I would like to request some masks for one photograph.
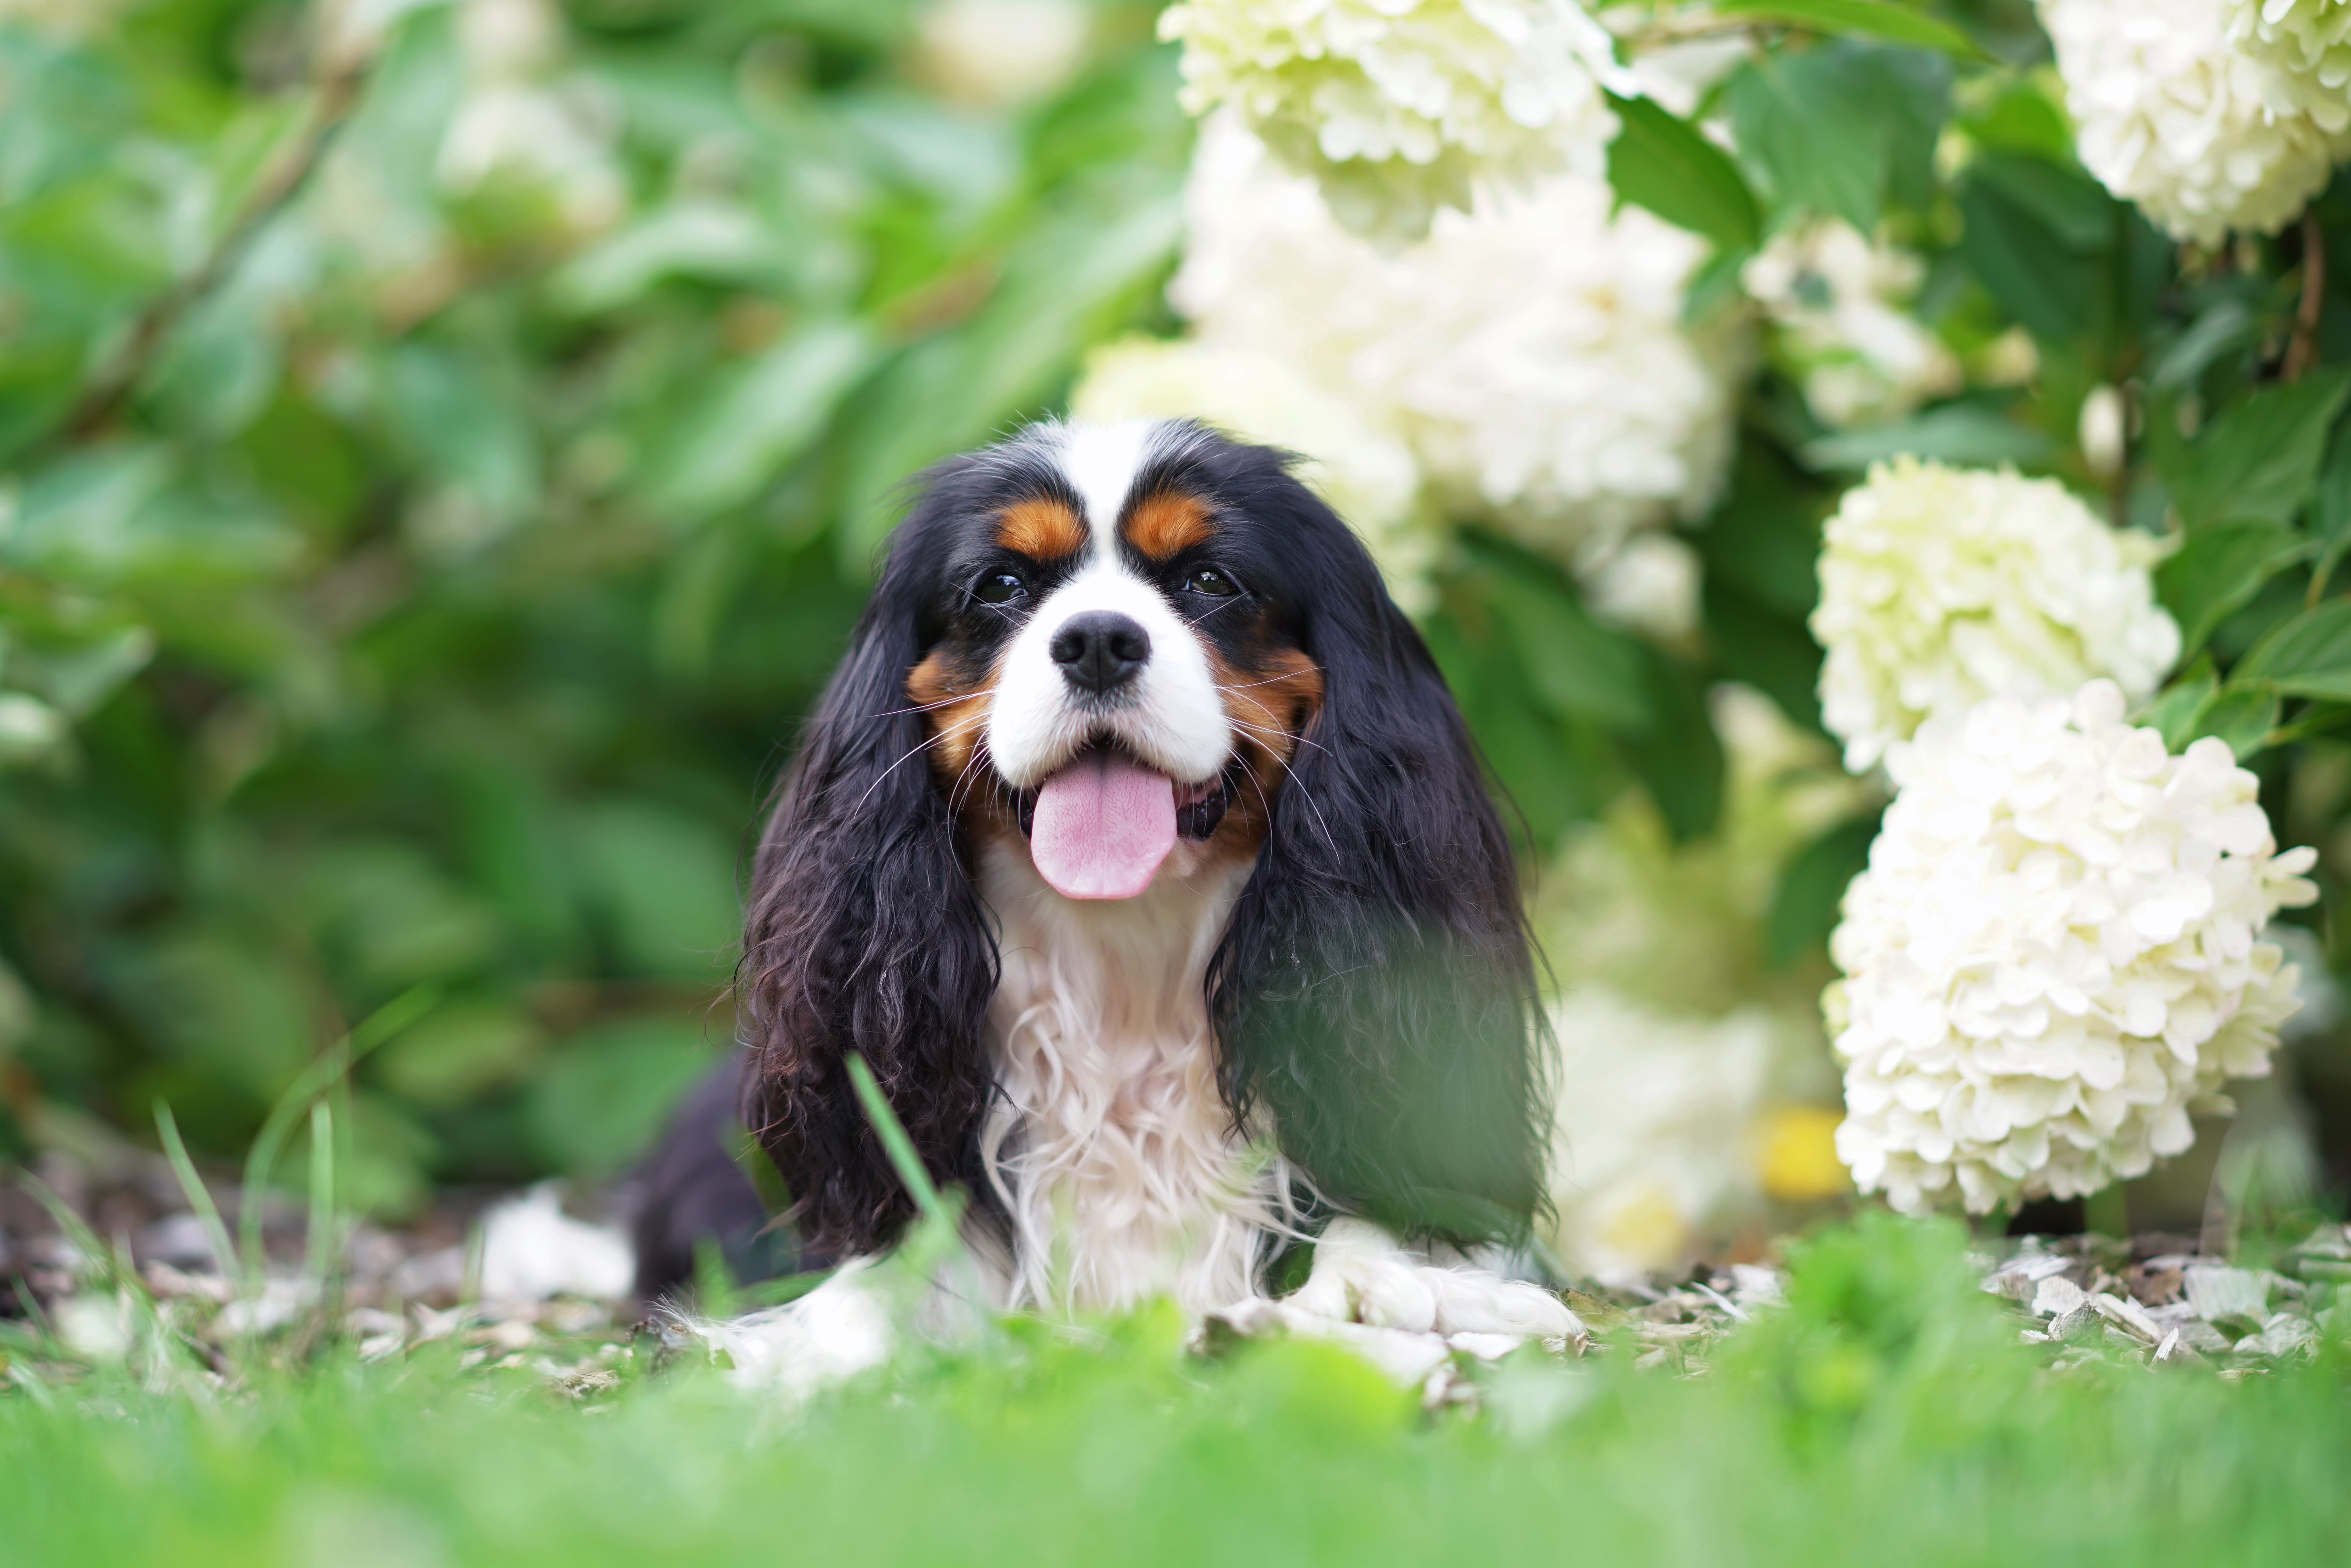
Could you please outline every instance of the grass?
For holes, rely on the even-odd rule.
[[[986,1351],[914,1358],[789,1416],[699,1365],[649,1371],[641,1348],[616,1388],[573,1404],[530,1373],[466,1370],[445,1342],[392,1364],[362,1365],[342,1350],[209,1398],[145,1391],[125,1372],[0,1395],[0,1560],[38,1563],[331,1564],[336,1568],[598,1563],[1444,1563],[1497,1560],[1695,1563],[2261,1563],[2332,1560],[2341,1552],[2351,1449],[2345,1362],[2332,1350],[2308,1367],[2231,1384],[2207,1373],[2093,1364],[2055,1375],[1973,1287],[1957,1229],[1876,1218],[1812,1239],[1794,1257],[1789,1307],[1728,1340],[1696,1379],[1634,1369],[1623,1345],[1572,1368],[1521,1355],[1490,1373],[1482,1412],[1427,1411],[1341,1351],[1301,1342],[1253,1344],[1217,1363],[1185,1356],[1173,1316],[1149,1312],[1079,1333],[1017,1321]]]

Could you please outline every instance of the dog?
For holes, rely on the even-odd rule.
[[[1293,473],[1294,458],[1188,421],[1040,424],[921,476],[863,616],[788,770],[754,862],[737,991],[742,1049],[726,1076],[699,1092],[649,1163],[636,1234],[649,1297],[676,1283],[703,1236],[735,1249],[776,1228],[726,1149],[727,1111],[737,1109],[786,1186],[799,1267],[841,1270],[791,1322],[842,1322],[839,1295],[904,1232],[915,1208],[852,1086],[848,1058],[861,1054],[933,1180],[971,1195],[961,1228],[991,1309],[1110,1312],[1165,1292],[1194,1316],[1262,1297],[1277,1254],[1320,1238],[1301,1303],[1328,1317],[1449,1332],[1564,1333],[1574,1321],[1550,1293],[1473,1265],[1524,1243],[1543,1194],[1545,1039],[1511,849],[1468,733],[1428,650],[1353,530]]]

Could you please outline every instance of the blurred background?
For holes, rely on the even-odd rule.
[[[1858,187],[1803,187],[1822,124],[1740,136],[1772,246],[1719,251],[1596,190],[1568,230],[1437,234],[1412,307],[1468,343],[1555,294],[1598,319],[1594,354],[1460,394],[1588,420],[1659,367],[1689,367],[1686,405],[1625,415],[1672,428],[1586,436],[1596,481],[1446,448],[1432,392],[1381,429],[1316,402],[1310,347],[1207,372],[1159,352],[1188,330],[1204,353],[1253,350],[1232,276],[1261,264],[1306,294],[1391,264],[1375,246],[1341,256],[1223,167],[1178,103],[1177,49],[1155,39],[1155,5],[1081,0],[0,0],[0,1162],[105,1164],[153,1143],[152,1106],[167,1101],[200,1158],[235,1159],[308,1061],[387,1004],[412,1017],[356,1070],[344,1196],[391,1223],[423,1216],[439,1187],[617,1176],[727,1040],[739,870],[765,796],[858,611],[904,476],[1038,415],[1195,411],[1311,452],[1425,627],[1517,812],[1582,1114],[1557,1242],[1579,1269],[1635,1272],[1761,1242],[1847,1191],[1830,1144],[1839,1095],[1817,1009],[1837,899],[1876,831],[1881,787],[1846,775],[1820,724],[1811,612],[1821,519],[1870,460],[1909,449],[2060,476],[2131,512],[2132,482],[2084,411],[2116,367],[2203,329],[2188,377],[2245,374],[2294,243],[2172,288],[2166,242],[2080,172],[2028,6],[1942,6],[2014,70],[1958,90],[1942,55],[1839,40],[1799,54],[1882,141]],[[2351,1132],[2321,1113],[2350,1075],[2323,983],[2289,1068],[2227,1138],[2294,1204],[2320,1198]],[[2268,776],[2281,841],[2334,844],[2351,751],[2318,739]],[[1644,85],[1678,114],[1729,100],[1766,53],[1737,36],[1649,52]],[[2217,1129],[2134,1214],[2194,1227],[2226,1139]],[[1651,450],[1665,473],[1610,476],[1608,455]],[[2350,206],[2340,177],[2319,208],[2339,233]],[[2322,912],[2296,951],[2323,975]]]

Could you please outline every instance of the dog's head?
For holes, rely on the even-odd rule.
[[[1234,444],[1191,424],[1161,422],[1103,428],[1044,426],[942,473],[900,549],[913,549],[925,649],[904,687],[923,720],[929,767],[967,832],[1025,839],[1040,874],[1061,894],[1075,899],[1122,899],[1145,892],[1165,862],[1181,873],[1212,859],[1246,860],[1265,841],[1285,771],[1323,700],[1325,674],[1301,644],[1314,593],[1315,518],[1282,503],[1296,498],[1274,453]]]
[[[972,875],[979,848],[1023,841],[1044,883],[1069,899],[1122,899],[1219,861],[1249,874],[1207,977],[1222,1084],[1237,1118],[1266,1106],[1287,1156],[1327,1195],[1403,1227],[1465,1238],[1514,1234],[1541,1197],[1532,989],[1511,857],[1465,730],[1425,646],[1351,529],[1289,473],[1289,457],[1181,421],[1103,427],[1045,425],[931,471],[894,538],[873,599],[789,775],[758,855],[740,979],[745,1033],[756,1054],[748,1113],[798,1198],[802,1232],[820,1253],[875,1246],[908,1207],[845,1082],[844,1054],[864,1053],[933,1172],[973,1186],[973,1143],[990,1085],[983,1019],[996,980],[994,925]]]

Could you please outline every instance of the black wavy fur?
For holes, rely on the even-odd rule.
[[[1264,601],[1278,628],[1324,670],[1326,692],[1273,805],[1271,831],[1209,971],[1222,1092],[1236,1118],[1269,1114],[1282,1150],[1327,1201],[1408,1232],[1465,1242],[1521,1239],[1542,1197],[1542,1030],[1513,860],[1466,729],[1420,635],[1393,602],[1353,530],[1288,472],[1289,455],[1197,431],[1168,448],[1135,492],[1171,483],[1213,498],[1221,522],[1217,553]],[[1019,442],[933,469],[894,538],[874,596],[786,776],[756,861],[737,997],[747,1058],[743,1111],[790,1188],[804,1267],[887,1247],[913,1211],[847,1082],[844,1054],[862,1051],[935,1179],[959,1182],[985,1203],[975,1140],[991,1087],[983,1015],[998,977],[992,920],[976,892],[970,849],[920,750],[927,734],[904,685],[962,596],[974,546],[1008,497],[1067,492],[1046,447]]]

